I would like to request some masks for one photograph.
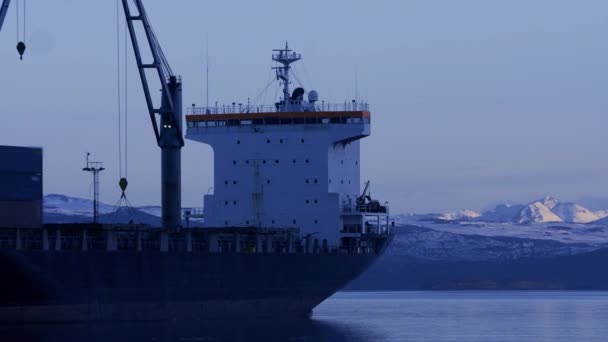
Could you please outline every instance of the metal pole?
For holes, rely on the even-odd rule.
[[[167,88],[170,93],[163,96],[163,101],[166,101],[168,97],[172,97],[175,110],[175,113],[165,113],[161,114],[161,121],[159,145],[161,149],[161,182],[162,224],[163,228],[178,228],[181,224],[181,150],[182,146],[177,132],[181,131],[182,115],[182,93],[181,82],[173,75],[169,80]],[[175,116],[178,120],[173,120]]]

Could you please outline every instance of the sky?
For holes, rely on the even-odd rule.
[[[271,77],[271,49],[282,47],[286,39],[304,58],[296,67],[306,88],[315,88],[323,100],[339,103],[356,95],[370,103],[372,112],[372,135],[362,142],[362,181],[371,179],[373,196],[390,203],[392,213],[437,212],[468,208],[480,211],[502,201],[524,202],[549,194],[565,200],[607,197],[608,179],[605,133],[608,122],[608,2],[601,0],[375,0],[310,0],[305,2],[253,1],[148,0],[144,2],[153,26],[174,72],[183,76],[183,105],[205,105],[205,45],[209,45],[210,103],[244,102],[258,95]],[[91,197],[91,177],[82,171],[86,151],[106,166],[101,178],[101,200],[113,204],[119,199],[117,85],[117,3],[113,0],[28,0],[26,14],[26,51],[23,62],[17,56],[16,4],[14,0],[0,35],[1,144],[44,147],[45,192]],[[153,134],[130,47],[127,55],[128,161],[128,197],[135,206],[160,203],[160,155]],[[203,144],[187,141],[183,153],[183,206],[202,206],[202,197],[213,184],[212,150]],[[274,103],[274,91],[266,97],[267,103]],[[124,73],[124,56],[120,53],[121,67]],[[123,32],[118,45],[124,47]]]

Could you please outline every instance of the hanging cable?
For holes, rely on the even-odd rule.
[[[124,88],[124,101],[125,105],[124,110],[124,127],[125,135],[124,139],[125,141],[125,148],[124,152],[125,156],[125,178],[128,178],[128,45],[129,41],[127,23],[125,19],[124,26]]]
[[[20,56],[20,60],[23,60],[23,55],[26,49],[25,41],[26,17],[26,0],[23,0],[23,19],[21,22],[20,8],[20,4],[19,0],[16,0],[16,20],[17,30],[16,34],[18,43],[17,42],[16,48]],[[20,22],[24,25],[21,27]],[[23,39],[20,38],[23,37]]]
[[[117,98],[118,120],[118,152],[119,178],[122,178],[122,120],[121,109],[122,105],[121,96],[121,70],[120,63],[121,65],[120,34],[120,0],[117,0],[116,5],[116,37],[117,71]]]
[[[19,43],[20,39],[20,34],[19,36],[20,28],[20,14],[19,7],[20,9],[19,0],[16,0],[16,39]]]
[[[25,43],[26,39],[26,4],[26,0],[23,0],[23,37],[22,42]]]

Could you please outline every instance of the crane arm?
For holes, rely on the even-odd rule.
[[[166,124],[175,130],[175,134],[179,144],[184,145],[181,126],[181,116],[177,114],[180,109],[176,107],[182,104],[176,104],[170,84],[179,81],[172,71],[153,30],[146,12],[141,0],[132,0],[133,5],[129,0],[122,0],[123,7],[140,77],[144,92],[146,102],[156,138],[158,143],[160,144],[162,132],[155,115],[160,114],[164,129]],[[151,98],[150,87],[146,74],[146,69],[153,69],[157,71],[158,76],[162,89],[162,102],[159,108],[155,108]],[[134,25],[135,22],[140,22],[145,33],[146,39],[152,58],[152,63],[144,63],[142,58],[141,49]],[[138,13],[133,15],[132,7]]]
[[[10,4],[11,0],[3,0],[2,4],[0,8],[0,31],[1,31],[4,21],[6,15]]]

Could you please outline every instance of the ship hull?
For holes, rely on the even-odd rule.
[[[0,322],[17,322],[151,320],[246,317],[264,318],[277,317],[305,317],[310,315],[313,308],[358,276],[377,258],[379,254],[296,254],[200,253],[176,253],[121,251],[5,251],[0,251],[0,269],[6,270],[0,288]]]

